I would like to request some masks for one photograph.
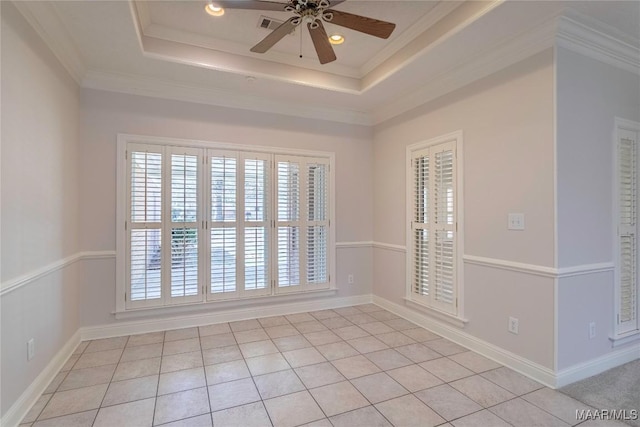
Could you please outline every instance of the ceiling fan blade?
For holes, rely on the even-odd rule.
[[[219,6],[224,8],[233,9],[261,10],[278,11],[284,12],[287,5],[287,3],[282,3],[269,1],[249,0],[215,0],[214,3]]]
[[[312,40],[320,62],[321,64],[325,64],[336,60],[336,56],[334,51],[329,41],[326,31],[324,27],[320,21],[315,21],[320,25],[314,29],[311,28],[311,24],[307,24],[310,34]]]
[[[265,53],[279,41],[288,34],[296,28],[299,24],[293,24],[293,22],[297,17],[293,17],[283,23],[257,44],[251,48],[251,52],[260,53]]]
[[[384,39],[388,38],[394,30],[396,25],[392,23],[375,19],[349,13],[331,9],[326,11],[333,14],[333,18],[328,22]]]
[[[342,3],[347,0],[330,0],[330,7],[334,7]]]

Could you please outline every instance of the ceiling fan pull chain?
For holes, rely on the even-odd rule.
[[[299,57],[302,58],[303,58],[302,51],[302,34],[303,32],[301,28],[300,31],[300,40]]]

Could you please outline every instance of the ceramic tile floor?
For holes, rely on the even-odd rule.
[[[44,427],[57,426],[133,427],[152,426],[263,426],[290,427],[304,425],[319,427],[430,426],[576,426],[575,409],[588,409],[583,404],[434,334],[371,304],[343,308],[91,341],[82,343],[25,418],[22,426]],[[581,423],[583,427],[605,424]]]

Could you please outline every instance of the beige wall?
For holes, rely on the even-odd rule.
[[[77,86],[54,56],[10,2],[1,2],[2,22],[2,91],[1,228],[2,240],[1,279],[4,286],[19,277],[36,271],[78,252],[79,219],[78,212],[78,142],[77,137],[79,94]],[[2,416],[78,329],[78,266],[74,264],[34,280],[1,297],[2,375]],[[35,357],[29,362],[26,357],[27,340],[35,339]]]
[[[80,137],[82,148],[82,248],[87,251],[115,250],[116,174],[116,138],[118,133],[157,136],[220,142],[334,152],[336,160],[336,242],[371,241],[373,236],[372,215],[372,164],[371,129],[316,120],[298,119],[276,115],[91,90],[82,90]],[[114,322],[112,314],[115,308],[115,264],[113,258],[85,262],[81,313],[82,325],[98,325]],[[371,293],[371,248],[341,248],[337,250],[338,297]],[[356,284],[347,285],[347,274],[354,274]]]
[[[494,259],[497,263],[514,262],[528,264],[538,267],[554,267],[554,158],[553,51],[548,50],[431,103],[376,127],[374,139],[374,241],[398,245],[405,245],[405,158],[407,145],[459,130],[464,132],[464,254]],[[464,269],[464,294],[465,316],[469,321],[464,330],[474,336],[547,367],[553,368],[554,302],[553,279],[535,275],[511,272],[493,267],[466,265]],[[405,255],[381,248],[374,252],[374,293],[400,305],[405,294]],[[507,231],[507,216],[509,212],[525,213],[526,231]],[[520,318],[520,332],[517,336],[507,332],[508,316]]]

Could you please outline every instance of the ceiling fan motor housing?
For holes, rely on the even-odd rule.
[[[327,0],[314,1],[306,0],[290,0],[289,4],[285,8],[286,11],[295,13],[299,16],[292,20],[292,25],[299,25],[304,21],[309,24],[311,29],[317,29],[320,25],[319,18],[329,21],[334,17],[330,12],[326,13],[324,11],[330,6],[330,2]]]

